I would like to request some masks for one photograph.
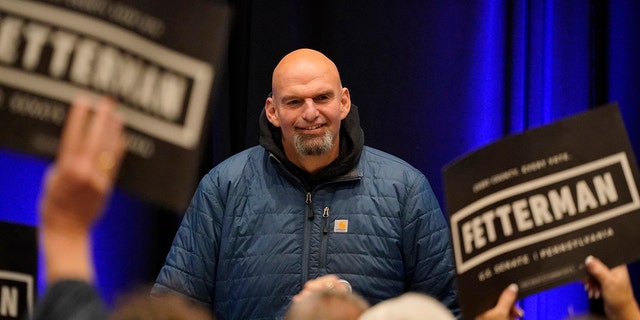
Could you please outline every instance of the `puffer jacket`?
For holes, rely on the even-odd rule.
[[[209,306],[219,319],[279,319],[283,317],[294,295],[300,292],[306,281],[327,274],[335,274],[351,283],[354,291],[373,304],[409,291],[423,292],[437,298],[459,316],[454,280],[454,271],[448,227],[437,201],[425,176],[403,160],[384,152],[363,146],[354,168],[310,188],[275,155],[262,146],[255,146],[231,157],[214,168],[202,179],[177,233],[165,263],[157,278],[153,293],[174,292]]]

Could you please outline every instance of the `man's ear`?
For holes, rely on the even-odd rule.
[[[348,114],[350,110],[351,105],[350,94],[348,88],[344,87],[342,88],[341,105],[341,120],[345,118]]]
[[[264,107],[266,116],[269,122],[276,127],[280,127],[280,123],[276,110],[276,108],[273,102],[273,98],[272,97],[268,97],[265,102],[265,106]]]

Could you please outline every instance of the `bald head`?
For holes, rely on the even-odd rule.
[[[342,88],[339,72],[335,64],[330,59],[320,52],[315,50],[305,48],[296,50],[283,57],[273,71],[272,80],[272,88],[274,95],[289,84],[293,82],[300,83],[307,83],[317,78],[323,78],[339,88]]]
[[[333,62],[320,52],[308,49],[300,49],[290,53],[283,58],[273,71],[272,84],[272,95],[265,100],[265,114],[269,122],[274,126],[280,128],[282,135],[282,144],[287,158],[293,163],[304,170],[313,174],[337,158],[339,150],[339,141],[341,121],[349,114],[351,104],[349,92],[347,88],[342,87],[337,67]]]

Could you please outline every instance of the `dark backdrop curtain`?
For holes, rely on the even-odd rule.
[[[214,129],[214,136],[229,137],[228,149],[213,155],[213,163],[257,142],[257,118],[269,91],[272,68],[284,54],[296,48],[309,47],[325,52],[339,66],[344,85],[350,89],[353,103],[359,106],[366,144],[400,156],[423,171],[430,180],[443,206],[441,171],[446,164],[463,154],[510,134],[518,133],[612,101],[619,102],[636,154],[640,147],[638,128],[640,97],[637,90],[640,74],[640,4],[636,1],[489,1],[288,1],[231,1],[236,7],[236,19],[228,57],[229,96],[219,100],[228,104],[229,135]],[[587,311],[589,305],[581,284],[575,283],[526,298],[521,302],[529,319],[557,319]]]
[[[353,102],[359,106],[367,144],[399,156],[418,168],[429,178],[443,207],[441,170],[448,163],[461,155],[508,135],[551,122],[610,101],[618,101],[637,157],[640,147],[640,89],[640,2],[630,0],[528,1],[524,0],[504,1],[375,1],[230,0],[235,12],[224,79],[213,104],[210,144],[202,166],[202,174],[231,154],[257,143],[257,119],[270,87],[271,71],[282,56],[293,49],[307,47],[324,51],[340,68],[343,82],[351,91]],[[97,225],[95,251],[101,291],[108,301],[137,282],[153,281],[165,256],[179,221],[179,215],[142,202],[116,190],[104,219]],[[6,221],[35,225],[37,195],[45,161],[3,150],[0,154],[0,218]],[[527,319],[558,319],[587,310],[589,306],[581,285],[575,283],[526,298],[521,302],[527,313]],[[632,265],[633,283],[638,283],[638,266]],[[205,35],[194,35],[193,41],[209,41]]]

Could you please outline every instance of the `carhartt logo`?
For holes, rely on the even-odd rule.
[[[335,220],[334,228],[334,232],[339,232],[344,233],[348,232],[348,220]]]

